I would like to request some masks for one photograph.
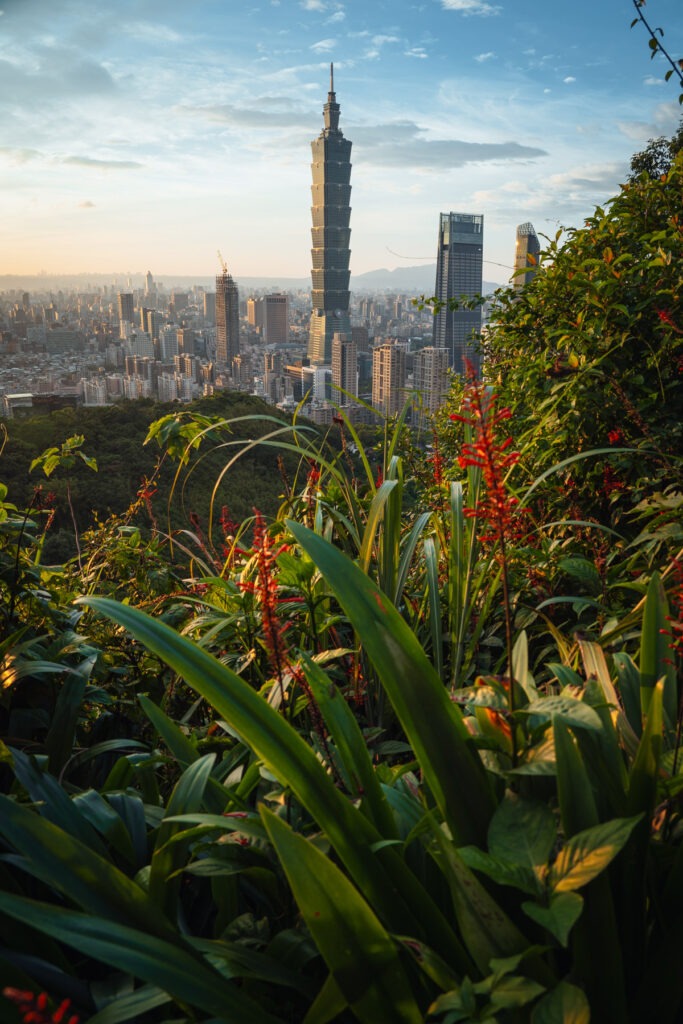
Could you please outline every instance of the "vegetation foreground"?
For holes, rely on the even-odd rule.
[[[367,447],[340,411],[328,446],[304,423],[261,420],[258,449],[288,459],[279,513],[235,523],[215,499],[208,515],[170,533],[152,479],[129,507],[78,536],[76,557],[56,566],[43,559],[52,513],[40,491],[22,512],[4,488],[0,517],[1,656],[0,977],[3,1021],[107,1024],[324,1022],[675,1023],[683,1016],[683,862],[681,714],[683,566],[681,409],[683,405],[683,163],[680,155],[664,176],[638,178],[569,238],[552,240],[536,279],[520,293],[502,292],[486,342],[488,380],[458,383],[425,452],[400,420],[388,425],[379,451]],[[171,412],[149,432],[178,463],[172,505],[180,493],[190,454],[224,452],[220,481],[256,443],[234,438],[230,421]],[[76,465],[91,473],[87,441],[74,437],[36,460],[34,469],[60,481],[67,505]]]

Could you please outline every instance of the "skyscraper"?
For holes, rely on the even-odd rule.
[[[331,356],[332,386],[332,398],[339,406],[345,406],[353,402],[358,393],[357,350],[355,341],[345,338],[337,332],[333,338]]]
[[[130,323],[134,323],[134,301],[132,293],[118,293],[118,307],[119,319]]]
[[[516,289],[520,289],[532,280],[538,268],[539,256],[541,249],[540,244],[533,225],[529,222],[517,226],[516,235],[515,264],[516,273],[513,279],[513,284]]]
[[[288,296],[283,293],[265,295],[263,302],[263,331],[265,344],[286,344],[289,339],[289,303]]]
[[[420,421],[424,420],[427,416],[435,414],[443,403],[448,392],[449,383],[448,374],[448,351],[444,348],[437,348],[429,346],[420,350],[414,355],[413,372],[413,380],[414,390],[420,394],[421,398]]]
[[[233,359],[240,353],[239,324],[239,298],[238,287],[224,265],[223,273],[216,277],[216,360],[219,365],[231,367]]]
[[[480,357],[477,336],[481,330],[481,305],[471,309],[448,310],[448,303],[452,298],[459,301],[470,299],[481,294],[483,265],[483,215],[450,212],[440,214],[435,295],[446,306],[434,316],[433,346],[448,349],[449,364],[458,375],[465,375],[467,362],[471,363],[476,373],[480,367]]]
[[[373,349],[372,384],[372,405],[387,416],[393,416],[400,412],[403,407],[405,399],[406,357],[404,348],[392,343],[386,343]]]
[[[351,142],[345,139],[338,127],[340,110],[334,90],[333,67],[331,64],[328,98],[323,110],[324,127],[318,138],[312,141],[312,309],[308,353],[313,364],[330,363],[332,343],[335,332],[350,337],[351,328],[349,315],[350,205]]]

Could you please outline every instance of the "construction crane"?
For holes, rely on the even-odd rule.
[[[227,275],[228,271],[227,264],[220,250],[217,250],[218,259],[222,268],[223,275]]]

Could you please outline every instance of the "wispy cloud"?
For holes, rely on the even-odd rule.
[[[665,84],[663,79],[652,76],[648,76],[644,79],[643,84],[648,87],[659,86]]]
[[[468,16],[489,16],[499,14],[503,10],[501,6],[491,4],[483,0],[441,0],[442,6],[445,10],[453,10]]]
[[[566,76],[562,81],[566,84],[571,84],[576,82],[576,77],[572,76]]]
[[[439,173],[472,164],[488,162],[505,162],[513,160],[529,161],[547,154],[545,150],[513,142],[493,143],[473,143],[457,139],[430,139],[420,126],[410,120],[374,126],[354,126],[348,129],[356,147],[363,149],[362,157],[363,163],[392,167],[411,168],[418,171]]]
[[[310,49],[317,53],[323,53],[331,51],[334,47],[336,43],[336,40],[332,38],[326,38],[311,44]]]
[[[481,63],[488,61],[495,57],[496,55],[493,51],[489,51],[484,53],[479,54],[474,57],[474,61]]]
[[[326,8],[326,4],[321,0],[301,0],[300,6],[305,10],[314,11],[324,11]]]
[[[96,204],[89,200],[87,200],[78,204],[78,208],[85,209],[95,208]]]
[[[142,163],[136,161],[128,160],[121,161],[117,160],[103,160],[87,157],[71,156],[63,159],[61,162],[65,164],[104,170],[117,170],[138,169],[144,166]]]
[[[137,21],[121,25],[121,31],[146,42],[159,43],[175,43],[183,41],[183,36],[169,27],[157,23]]]
[[[414,47],[404,52],[404,56],[411,58],[427,59],[428,55],[423,47]]]
[[[332,24],[335,23],[339,23],[345,20],[346,16],[345,11],[340,9],[336,11],[327,19],[326,18],[326,23]]]

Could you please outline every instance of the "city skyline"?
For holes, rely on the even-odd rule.
[[[653,136],[673,134],[680,116],[676,86],[663,80],[665,65],[660,58],[650,61],[645,31],[629,27],[634,12],[629,0],[555,7],[520,0],[407,0],[369,5],[353,0],[269,0],[240,7],[202,0],[190,6],[171,0],[123,0],[110,10],[77,0],[0,0],[0,215],[3,225],[0,274],[138,273],[151,267],[158,278],[178,274],[214,276],[220,247],[235,277],[306,277],[310,271],[309,140],[317,132],[330,61],[334,61],[337,95],[344,111],[345,133],[355,142],[352,275],[433,260],[433,224],[440,209],[478,210],[487,218],[484,278],[505,283],[513,263],[516,224],[531,220],[540,234],[554,236],[558,224],[577,225],[626,178],[630,156]],[[664,43],[675,58],[683,53],[683,21],[678,0],[652,0],[647,17],[665,30]],[[280,244],[275,250],[264,244],[275,230]]]

